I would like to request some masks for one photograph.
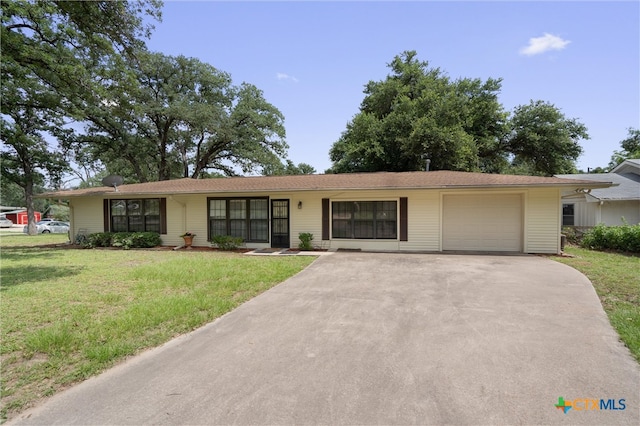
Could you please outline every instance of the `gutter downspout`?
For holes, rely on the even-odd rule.
[[[171,195],[170,197],[169,195],[169,200],[173,201],[182,206],[182,208],[183,228],[182,233],[186,233],[186,221],[187,223],[186,216],[186,204],[181,202],[177,200]],[[185,244],[181,244],[173,248],[173,250],[178,250],[185,247]]]

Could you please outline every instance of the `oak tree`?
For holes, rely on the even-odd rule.
[[[347,128],[331,148],[330,157],[333,163],[331,172],[423,170],[426,158],[430,159],[432,169],[496,171],[506,160],[501,147],[507,115],[497,98],[501,85],[500,79],[464,79],[452,80],[440,68],[430,68],[428,62],[418,61],[416,51],[406,51],[393,59],[389,66],[391,73],[383,81],[371,81],[366,85],[359,113],[347,124]]]
[[[68,136],[69,129],[65,127],[70,119],[82,117],[82,101],[100,77],[98,71],[105,59],[116,54],[129,54],[144,45],[142,39],[149,34],[152,26],[143,22],[144,14],[159,19],[161,2],[154,0],[75,2],[17,0],[1,2],[2,18],[0,55],[2,87],[2,148],[0,152],[2,159],[2,179],[19,185],[24,191],[29,221],[29,234],[35,233],[33,199],[34,185],[49,179],[55,185],[62,171],[68,167],[63,158],[64,154],[54,141]]]
[[[548,102],[540,101],[532,101],[528,104],[516,107],[510,122],[511,133],[508,139],[508,151],[513,155],[512,166],[516,168],[521,167],[529,174],[550,176],[556,174],[570,174],[576,172],[575,162],[583,150],[578,141],[589,138],[586,127],[576,119],[565,117],[561,110]]]
[[[285,157],[288,146],[285,141],[284,117],[278,109],[266,101],[261,90],[249,83],[233,86],[230,75],[200,60],[183,56],[169,56],[159,53],[141,52],[124,69],[116,61],[111,69],[111,79],[105,83],[105,90],[101,91],[86,108],[87,132],[75,142],[74,149],[94,161],[100,161],[112,172],[116,171],[133,181],[166,180],[183,177],[197,178],[216,171],[229,175],[254,172],[266,166],[280,164],[280,159]]]

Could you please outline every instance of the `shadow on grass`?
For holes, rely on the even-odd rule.
[[[62,266],[58,267],[25,265],[25,266],[2,267],[2,280],[0,286],[0,291],[5,291],[10,287],[33,282],[49,280],[60,278],[69,277],[79,274],[83,268],[82,267]]]
[[[63,255],[63,252],[48,249],[25,247],[19,247],[17,248],[3,248],[0,255],[2,261],[18,261],[38,259],[54,259]]]

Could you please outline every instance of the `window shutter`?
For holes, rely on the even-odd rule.
[[[109,232],[110,230],[110,217],[109,200],[104,198],[103,203],[103,222],[104,232]]]
[[[166,205],[166,198],[160,198],[160,234],[167,234],[167,224]]]
[[[408,241],[408,197],[401,197],[400,200],[400,241]]]
[[[323,198],[322,201],[322,240],[329,240],[330,238],[329,225],[330,227],[330,203],[329,205],[330,200],[327,198]]]

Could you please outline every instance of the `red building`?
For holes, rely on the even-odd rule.
[[[14,224],[21,225],[27,225],[28,223],[27,211],[22,211],[20,212],[16,212],[6,213],[5,215],[8,219],[12,220]],[[34,212],[35,220],[38,223],[41,219],[41,212]]]

